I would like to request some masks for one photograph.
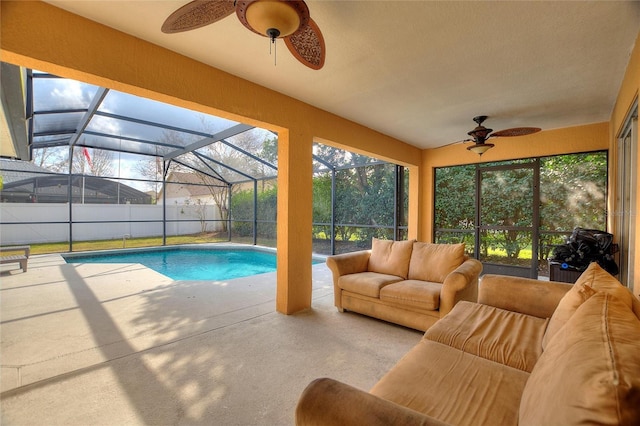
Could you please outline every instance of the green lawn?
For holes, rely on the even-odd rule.
[[[162,246],[162,237],[147,237],[145,238],[127,238],[123,245],[123,239],[100,240],[92,241],[77,241],[73,243],[73,251],[85,251],[148,247]],[[167,236],[167,245],[191,244],[204,243],[224,242],[229,241],[225,233],[224,237],[208,233],[206,234],[175,236]],[[30,244],[31,250],[31,254],[61,253],[70,251],[68,242],[58,242],[54,243]]]
[[[489,256],[492,257],[502,257],[506,258],[507,256],[506,250],[500,249],[491,249],[491,247],[488,251]],[[532,252],[531,248],[526,248],[528,249],[521,249],[518,256],[518,259],[531,260],[532,258]]]

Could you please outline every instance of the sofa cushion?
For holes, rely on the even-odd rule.
[[[608,293],[598,292],[581,305],[563,327],[549,343],[532,372],[523,392],[519,415],[520,425],[637,424],[640,420],[640,322],[626,303]]]
[[[450,312],[431,327],[425,334],[425,339],[439,342],[471,354],[525,371],[530,373],[542,353],[541,343],[548,320],[484,305],[460,300]]]
[[[403,280],[401,277],[373,272],[363,272],[361,273],[350,274],[341,276],[338,280],[338,285],[341,289],[366,296],[378,298],[380,295],[380,289],[387,285]]]
[[[459,425],[517,425],[518,409],[521,394],[529,374],[523,371],[511,368],[430,340],[423,339],[396,364],[370,391],[373,394],[401,405],[436,418],[447,423]]]
[[[595,262],[592,262],[589,266],[581,275],[571,289],[560,301],[549,322],[548,327],[542,342],[543,349],[546,349],[549,342],[580,306],[583,303],[597,291],[603,291],[614,295],[618,298],[630,308],[633,306],[633,296],[631,292],[618,281]]]
[[[381,240],[373,237],[371,255],[369,259],[368,268],[368,272],[375,272],[383,274],[400,276],[404,279],[407,279],[413,244],[414,240],[406,241],[401,241]]]
[[[426,310],[437,310],[439,307],[441,284],[414,280],[406,280],[387,285],[380,290],[380,299],[383,301]]]
[[[418,242],[414,242],[408,274],[408,279],[442,283],[449,274],[464,262],[464,252],[465,244],[437,244]]]

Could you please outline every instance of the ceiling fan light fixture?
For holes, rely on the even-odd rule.
[[[304,22],[308,22],[309,16],[308,7],[302,2],[275,0],[254,0],[246,3],[245,9],[238,9],[238,15],[242,23],[254,32],[273,39],[286,37],[294,33],[301,27]]]
[[[488,143],[477,143],[473,145],[468,147],[467,146],[467,150],[471,151],[481,156],[483,154],[487,151],[495,146],[494,144]]]

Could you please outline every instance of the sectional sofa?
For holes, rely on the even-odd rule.
[[[478,303],[462,301],[427,331],[422,339],[368,392],[329,378],[315,380],[306,389],[299,400],[296,412],[296,424],[301,425],[506,425],[576,425],[581,424],[640,425],[640,301],[603,269],[593,262],[574,285],[487,274],[481,279]]]

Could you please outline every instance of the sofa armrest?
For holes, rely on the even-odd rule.
[[[445,423],[418,412],[337,381],[325,378],[315,380],[309,384],[302,394],[296,407],[295,420],[297,426],[308,425],[358,425],[377,426],[400,425],[418,425],[443,426]]]
[[[572,285],[561,283],[509,276],[487,274],[483,276],[480,282],[478,302],[507,310],[543,318],[550,318],[564,295],[571,289]]]
[[[482,271],[482,263],[475,259],[468,258],[457,268],[448,275],[443,283],[440,295],[440,304],[439,311],[441,317],[450,312],[458,301],[465,300],[476,302],[478,297],[478,284],[479,276]]]
[[[333,274],[334,282],[341,276],[361,272],[366,272],[368,267],[368,262],[371,254],[371,250],[363,250],[361,251],[351,252],[327,257],[326,262]]]
[[[363,250],[361,251],[351,252],[327,257],[326,264],[332,272],[334,288],[334,303],[338,310],[342,311],[341,289],[338,285],[339,278],[344,275],[362,272],[366,272],[368,269],[368,262],[371,254],[371,250]]]

